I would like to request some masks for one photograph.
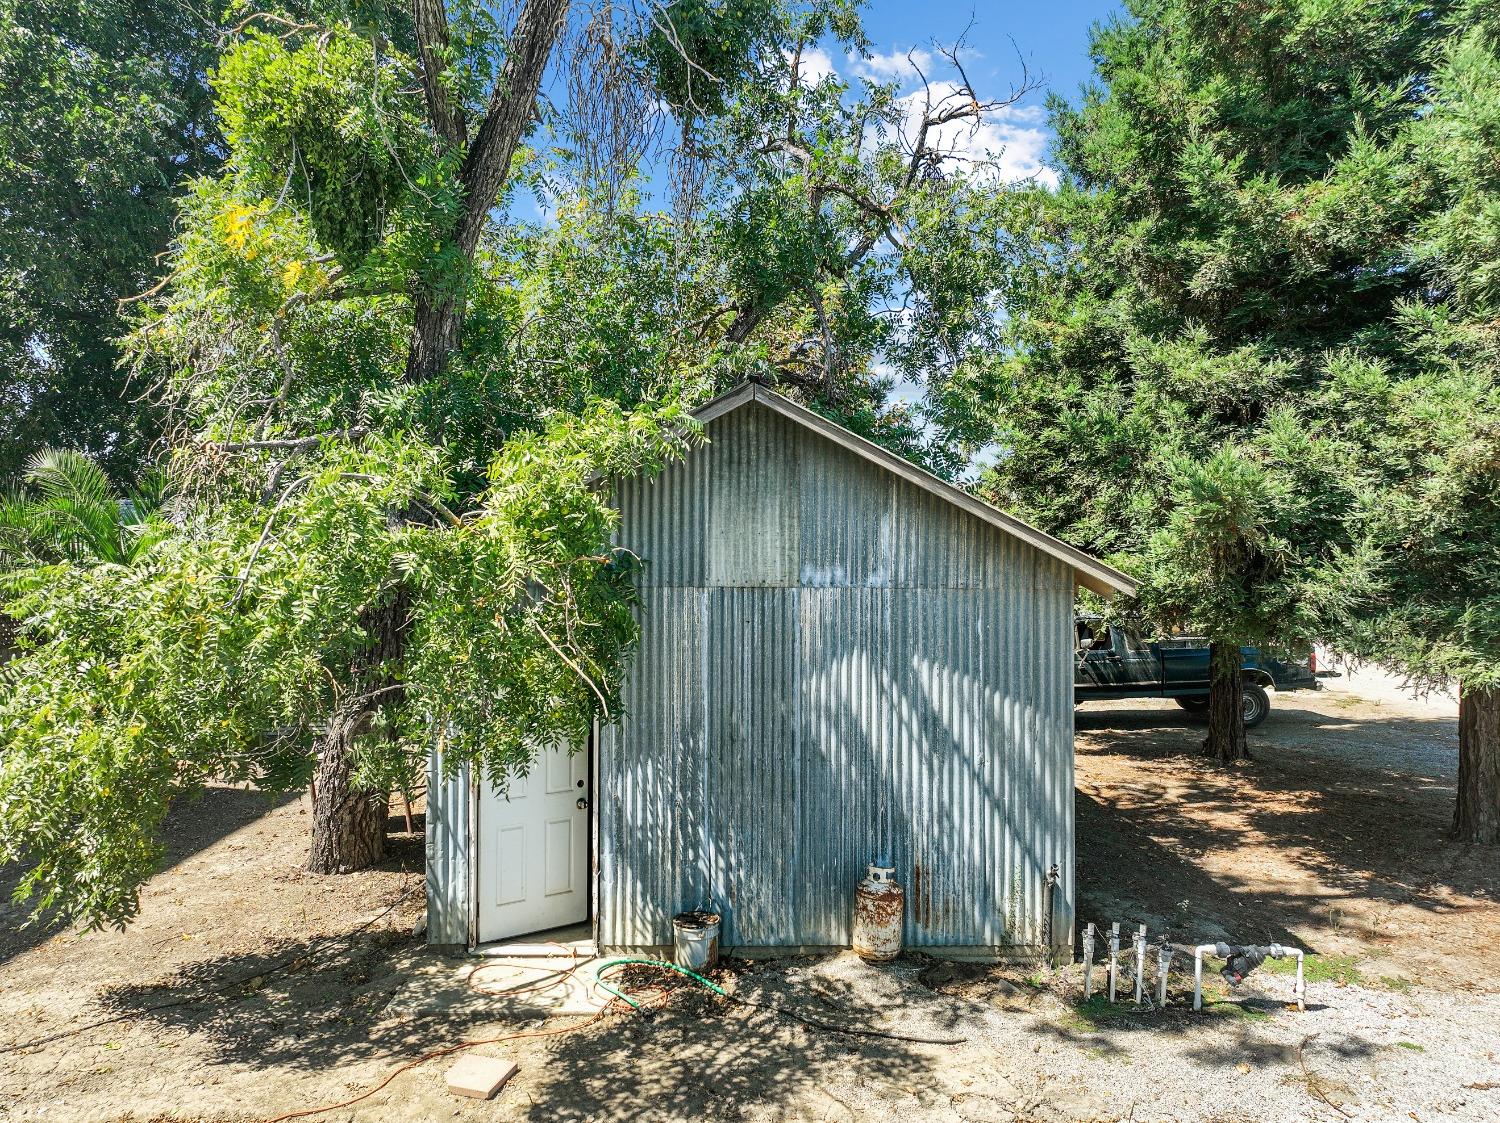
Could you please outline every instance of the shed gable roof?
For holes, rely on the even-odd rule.
[[[1077,583],[1107,597],[1119,592],[1134,596],[1138,584],[1119,570],[1012,515],[977,498],[836,423],[764,387],[747,382],[694,410],[692,415],[703,425],[755,401],[867,460],[1072,567]]]

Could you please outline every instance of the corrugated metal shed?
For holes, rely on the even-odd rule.
[[[446,946],[467,945],[471,942],[471,876],[470,856],[474,848],[472,842],[472,783],[469,768],[463,767],[452,777],[444,775],[440,755],[436,751],[429,761],[426,798],[426,825],[427,939],[429,944]]]
[[[702,409],[709,443],[656,478],[621,483],[619,544],[644,558],[640,646],[627,681],[624,720],[600,732],[596,792],[596,936],[602,949],[668,945],[673,913],[708,903],[725,913],[724,945],[799,948],[847,945],[853,887],[876,854],[890,854],[907,889],[906,944],[994,954],[1041,945],[1047,870],[1060,870],[1053,915],[1056,942],[1071,939],[1074,892],[1072,624],[1075,587],[1131,589],[1125,576],[765,390],[746,386]],[[428,842],[441,878],[469,877],[466,855]],[[451,782],[437,785],[440,824],[456,825],[462,796]],[[438,893],[446,934],[459,931],[460,889]]]
[[[600,944],[615,948],[668,943],[672,913],[707,901],[725,913],[724,943],[733,946],[836,946],[848,943],[852,888],[876,853],[890,853],[909,891],[907,944],[992,949],[1040,944],[1044,879],[1054,862],[1060,869],[1057,929],[1069,931],[1072,899],[1072,565],[770,407],[753,395],[725,413],[709,412],[707,447],[657,478],[622,484],[620,544],[644,557],[642,645],[627,687],[625,721],[603,732],[600,756]]]

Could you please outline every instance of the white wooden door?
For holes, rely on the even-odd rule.
[[[588,916],[588,754],[559,748],[543,752],[528,776],[514,780],[506,793],[487,788],[480,796],[478,811],[478,939],[487,942],[582,922]]]

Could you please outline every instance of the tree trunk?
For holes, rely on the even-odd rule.
[[[360,614],[359,624],[371,642],[356,657],[349,677],[364,693],[350,700],[334,714],[320,742],[314,789],[314,821],[308,868],[315,873],[344,873],[368,867],[384,856],[388,794],[355,787],[353,778],[354,764],[352,750],[354,738],[368,729],[380,706],[401,696],[400,684],[379,669],[401,663],[410,607],[409,592],[402,586],[384,601],[371,606]]]
[[[570,6],[570,0],[526,0],[507,43],[505,61],[493,87],[484,118],[465,152],[459,175],[465,202],[450,236],[466,260],[472,259],[489,215],[509,174],[517,148],[533,122],[540,83]],[[412,339],[407,358],[406,380],[422,383],[440,377],[460,344],[464,309],[462,297],[416,292]],[[448,35],[443,4],[420,0],[414,8],[425,99],[433,128],[448,144],[461,148],[468,134],[467,125],[456,108],[448,103],[441,71]]]
[[[384,856],[387,815],[386,796],[357,788],[352,783],[353,764],[350,743],[353,734],[351,725],[338,719],[323,740],[315,781],[314,819],[308,869],[319,874],[346,873],[373,865]]]
[[[460,343],[463,310],[455,298],[435,300],[423,292],[414,299],[412,340],[408,355],[405,376],[407,381],[419,383],[438,378],[445,370],[451,355],[456,351]]]
[[[1208,715],[1208,733],[1204,748],[1207,753],[1224,764],[1249,759],[1244,721],[1241,649],[1238,644],[1214,642],[1210,644],[1210,689]]]
[[[1459,758],[1457,799],[1453,829],[1454,836],[1463,843],[1500,844],[1500,687],[1461,687],[1459,707]]]

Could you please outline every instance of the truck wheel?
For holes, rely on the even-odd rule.
[[[1268,716],[1270,705],[1269,696],[1261,686],[1245,682],[1243,686],[1243,702],[1244,724],[1247,729],[1257,727]]]
[[[1197,697],[1178,697],[1173,699],[1180,708],[1192,714],[1199,715],[1206,712],[1209,704],[1207,698]]]

